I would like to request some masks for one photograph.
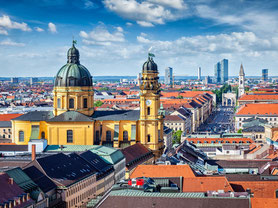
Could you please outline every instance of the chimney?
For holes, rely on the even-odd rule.
[[[9,184],[12,185],[13,185],[13,178],[9,178]]]
[[[32,160],[33,162],[36,158],[36,145],[34,144],[32,144]]]

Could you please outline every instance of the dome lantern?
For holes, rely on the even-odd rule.
[[[149,53],[148,56],[148,60],[143,64],[142,71],[144,73],[153,72],[151,73],[156,72],[157,72],[157,64],[153,61],[153,57],[155,57],[155,55],[151,53]]]

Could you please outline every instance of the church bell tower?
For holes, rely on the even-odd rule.
[[[142,72],[142,76],[140,86],[141,93],[140,98],[140,142],[145,146],[152,150],[156,156],[160,156],[162,154],[163,146],[163,119],[162,114],[161,116],[159,112],[160,106],[160,84],[158,81],[159,77],[158,76],[157,64],[153,61],[154,54],[149,54],[148,59],[143,65]]]
[[[239,77],[239,81],[238,94],[239,99],[241,96],[245,94],[245,75],[242,63],[240,67]]]

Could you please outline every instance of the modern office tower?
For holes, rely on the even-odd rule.
[[[228,60],[226,59],[224,59],[222,60],[216,64],[214,69],[215,71],[215,78],[217,83],[223,83],[227,81],[228,79]]]
[[[240,67],[239,78],[239,82],[238,93],[238,97],[241,97],[244,93],[245,95],[245,75],[242,63]]]
[[[38,78],[30,78],[30,84],[32,85],[38,82]]]
[[[140,86],[141,82],[142,74],[140,72],[137,77],[137,86]]]
[[[198,67],[198,80],[201,80],[201,67]]]
[[[263,81],[267,81],[268,79],[268,69],[262,69],[262,79]]]
[[[165,70],[165,84],[168,85],[172,86],[173,84],[173,69],[171,67],[167,67]]]
[[[11,83],[16,84],[20,83],[19,82],[19,79],[15,77],[12,77],[11,79]]]
[[[228,81],[228,61],[227,59],[223,59],[220,63],[221,67],[221,82],[223,83],[227,81]]]
[[[221,74],[220,67],[220,63],[219,61],[216,65],[215,63],[214,71],[215,81],[216,83],[220,83],[221,81]]]

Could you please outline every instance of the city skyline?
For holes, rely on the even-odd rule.
[[[162,76],[165,68],[170,65],[174,68],[176,76],[186,75],[191,76],[196,74],[191,72],[200,66],[203,76],[213,76],[215,63],[224,58],[229,60],[229,76],[237,76],[241,61],[244,65],[246,76],[255,75],[260,76],[263,68],[269,69],[269,76],[277,76],[278,72],[274,69],[278,63],[278,45],[276,31],[278,20],[275,14],[278,7],[278,3],[274,1],[228,1],[224,3],[217,1],[189,1],[177,0],[173,1],[163,0],[159,1],[155,0],[135,1],[117,0],[91,1],[87,0],[77,1],[60,0],[55,2],[46,0],[42,1],[31,1],[27,0],[12,2],[0,0],[0,48],[1,76],[17,77],[26,76],[45,76],[52,77],[60,67],[66,63],[65,53],[71,45],[72,39],[77,39],[77,47],[80,51],[80,62],[89,69],[93,76],[119,75],[118,70],[122,75],[135,76],[139,73],[146,58],[149,50],[156,55],[155,61]]]

